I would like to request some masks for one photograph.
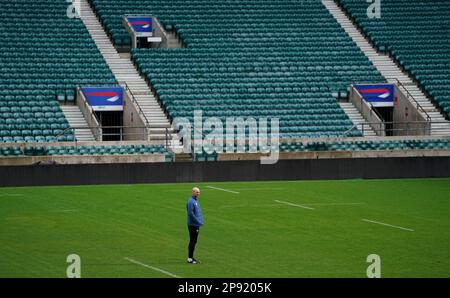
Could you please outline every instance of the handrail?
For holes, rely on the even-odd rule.
[[[146,116],[136,99],[133,93],[126,82],[120,82],[120,84],[124,84],[125,86],[126,91],[128,91],[129,92],[131,96],[130,100],[137,106],[139,114],[141,114],[147,127],[148,127],[149,129],[150,125],[149,121]]]
[[[56,136],[57,141],[61,136],[67,135],[66,134],[66,132],[74,130],[76,128],[69,127],[65,129],[61,132],[61,133]],[[77,142],[76,138],[74,138],[74,142],[76,143]],[[73,133],[74,135],[74,132]]]
[[[426,117],[426,118],[429,123],[431,121],[431,117],[429,115],[420,104],[412,95],[405,86],[405,85],[396,78],[392,77],[384,77],[388,80],[395,80],[398,86],[403,88],[407,95],[407,98],[411,98],[416,105],[417,105],[417,109],[418,109],[427,116]]]
[[[153,16],[153,19],[158,26],[161,31],[161,32],[164,36],[166,39],[167,41],[167,32],[166,34],[165,30],[161,24],[157,17]]]
[[[408,132],[415,131],[424,131],[424,129],[427,129],[428,134],[431,134],[431,124],[434,123],[448,123],[442,121],[438,122],[422,121],[385,121],[380,123],[376,122],[366,122],[358,124],[354,124],[353,126],[343,133],[343,136],[345,136],[350,132],[356,130],[354,129],[359,130],[358,127],[361,126],[362,132],[364,137],[364,131],[365,131],[364,127],[368,127],[374,131],[376,132],[378,131],[371,126],[372,125],[376,125],[380,126],[380,132],[381,130],[381,126],[384,125],[388,124],[397,125],[406,125],[406,129],[401,129],[397,128],[397,129],[392,128],[388,129],[384,128],[385,130],[390,131],[404,131]],[[424,127],[415,128],[408,128],[413,124],[424,124]]]
[[[149,133],[146,126],[101,126],[97,128],[101,130],[108,129],[120,129],[122,133],[113,133],[103,134],[103,136],[122,135],[146,135],[145,139],[149,139],[148,138]],[[82,126],[72,126],[74,127],[69,127],[65,129],[55,137],[57,139],[67,134],[68,131],[72,131],[75,136],[75,130],[88,130],[86,129],[93,130],[91,129],[96,128],[98,127]],[[159,126],[161,127],[154,127],[157,128],[165,129],[166,142],[167,148],[169,145],[168,141],[171,140],[171,134],[168,128],[164,126]],[[123,131],[125,129],[145,129],[144,134],[142,133],[128,133],[124,134]],[[75,144],[77,142],[76,137],[74,140]]]
[[[102,138],[105,136],[120,136],[122,141],[123,136],[131,136],[135,135],[142,136],[147,140],[149,139],[149,132],[146,126],[104,126],[99,128],[102,132],[104,128],[105,129],[120,129],[120,133],[105,133],[107,134],[102,133]],[[83,126],[77,127],[71,127],[64,129],[61,133],[56,136],[56,141],[62,136],[66,135],[67,131],[72,131],[74,136],[76,130],[88,129],[92,130],[93,127]],[[169,151],[170,145],[169,141],[173,140],[172,139],[172,134],[167,127],[160,126],[155,128],[165,129],[165,141],[164,139],[165,146]],[[123,130],[125,129],[143,129],[143,132],[132,132],[124,133]],[[76,145],[78,141],[75,137],[73,141]]]
[[[95,139],[101,141],[101,136],[102,134],[100,126],[101,126],[99,120],[92,107],[88,104],[87,100],[81,91],[81,87],[77,86],[77,93],[80,93],[82,100],[83,109],[87,109],[88,112],[91,119],[86,119],[90,122],[91,122],[93,121],[96,126],[93,127],[97,132],[92,131],[93,134]],[[82,113],[84,117],[83,110],[81,110]],[[92,125],[92,123],[89,124]]]

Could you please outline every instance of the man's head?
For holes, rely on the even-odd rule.
[[[192,196],[198,198],[200,195],[200,189],[198,187],[194,187],[192,190]]]

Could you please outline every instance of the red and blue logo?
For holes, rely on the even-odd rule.
[[[87,87],[83,88],[80,88],[90,106],[95,110],[112,111],[123,110],[123,89],[120,87]]]
[[[374,84],[372,85],[354,85],[357,90],[366,101],[370,103],[374,106],[393,106],[394,92],[394,84]]]
[[[152,32],[152,17],[128,17],[127,19],[132,28],[135,32],[143,33],[147,33]]]

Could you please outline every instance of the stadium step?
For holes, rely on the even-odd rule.
[[[174,131],[168,118],[153,94],[144,78],[138,72],[130,59],[130,55],[119,54],[108,37],[99,21],[89,5],[87,0],[80,0],[81,4],[81,19],[85,25],[114,75],[117,81],[126,83],[137,104],[142,111],[145,117],[144,121],[149,128],[149,139],[154,140],[165,140],[167,128],[171,135]],[[169,34],[170,44],[177,48],[175,42],[178,40],[174,34]],[[173,134],[173,143],[177,144],[176,134]]]
[[[332,0],[321,0],[324,5],[352,39],[361,49],[378,70],[386,79],[390,83],[400,83],[399,88],[405,93],[412,95],[408,98],[415,107],[418,104],[423,108],[418,110],[426,120],[428,115],[432,121],[431,130],[431,136],[450,136],[450,124],[435,106],[414,81],[410,78],[408,74],[403,72],[397,65],[388,55],[378,52],[355,26],[338,5]]]
[[[70,127],[74,128],[75,138],[79,141],[95,141],[95,138],[92,132],[88,127],[89,126],[82,113],[78,106],[72,105],[74,106],[68,105],[61,105],[61,109],[63,112],[66,118],[69,123]]]
[[[357,109],[352,103],[344,102],[339,102],[339,104],[349,117],[353,123],[353,124],[357,126],[358,130],[360,130],[363,134],[363,136],[367,136],[372,137],[377,135],[373,129],[367,124],[367,122],[360,113]],[[361,125],[364,123],[366,125]]]
[[[167,32],[167,47],[170,48],[183,48],[183,45],[181,41],[175,34],[176,33],[171,32]]]

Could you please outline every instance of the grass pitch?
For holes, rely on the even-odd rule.
[[[205,225],[201,230],[195,256],[203,263],[191,266],[186,263],[188,239],[185,206],[193,184],[176,184],[52,187],[0,188],[0,277],[66,277],[66,256],[77,253],[81,259],[81,277],[359,277],[365,277],[368,264],[365,260],[369,254],[378,254],[381,259],[381,277],[450,277],[450,179],[433,179],[429,180],[371,180],[228,183],[199,183],[202,193],[199,200],[204,214]]]

